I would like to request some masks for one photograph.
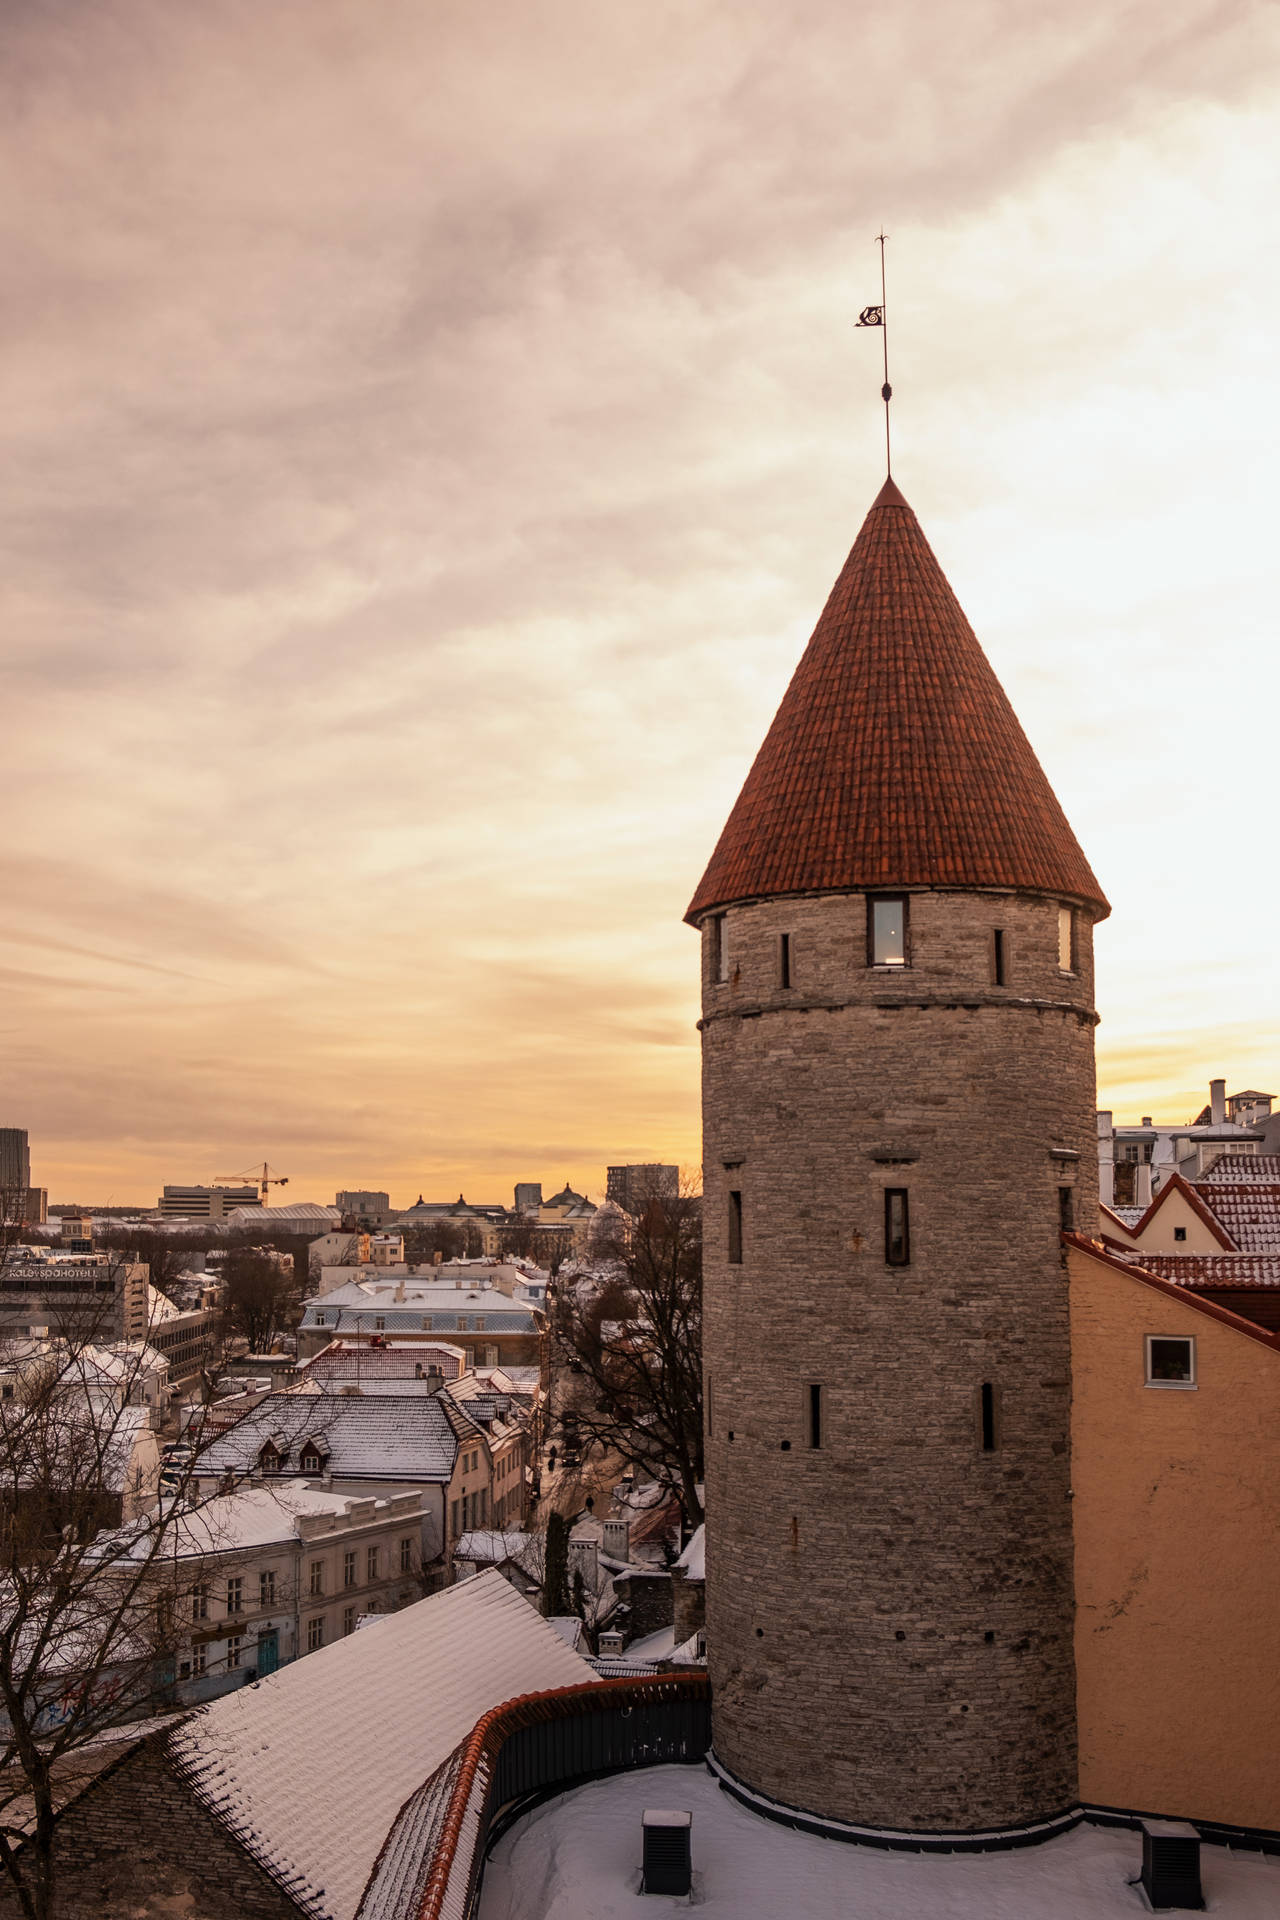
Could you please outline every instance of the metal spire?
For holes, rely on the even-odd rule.
[[[881,394],[885,409],[886,464],[887,473],[891,478],[890,403],[893,394],[888,375],[887,324],[887,304],[884,248],[888,237],[882,230],[877,239],[881,255],[882,300],[880,306],[869,306],[863,309],[857,322],[858,326],[878,327],[882,330],[883,362],[884,377]]]

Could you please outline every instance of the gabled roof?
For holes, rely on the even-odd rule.
[[[801,893],[919,886],[1026,890],[1081,902],[1102,918],[1110,909],[1010,705],[909,506],[891,479],[874,502],[749,774],[685,918],[694,924],[709,910],[735,902]]]
[[[1194,1311],[1212,1318],[1280,1354],[1280,1335],[1244,1318],[1197,1291],[1176,1284],[1152,1271],[1152,1264],[1163,1259],[1153,1255],[1149,1263],[1140,1265],[1133,1256],[1119,1256],[1083,1234],[1063,1233],[1063,1244],[1073,1248],[1143,1285],[1177,1300]],[[1193,1261],[1198,1256],[1183,1256]],[[1210,1260],[1217,1256],[1200,1256]]]
[[[324,1470],[338,1479],[384,1479],[410,1482],[446,1483],[451,1476],[457,1445],[438,1395],[414,1394],[370,1397],[321,1392],[305,1395],[272,1393],[208,1446],[198,1462],[201,1477],[253,1471],[267,1439],[288,1456],[286,1472],[301,1473],[301,1448],[310,1440],[328,1453]]]
[[[1110,1215],[1123,1234],[1138,1240],[1173,1194],[1178,1194],[1223,1249],[1229,1251],[1237,1250],[1233,1238],[1217,1214],[1182,1176],[1174,1172],[1162,1185],[1150,1204],[1135,1221],[1126,1222],[1112,1209],[1103,1206],[1100,1210]]]
[[[402,1813],[414,1805],[419,1786],[449,1759],[488,1710],[527,1691],[571,1686],[591,1678],[590,1669],[499,1573],[489,1571],[428,1598],[217,1701],[169,1734],[168,1752],[212,1817],[291,1891],[304,1911],[327,1920],[353,1920],[367,1882]],[[415,1858],[404,1868],[411,1881],[422,1870],[421,1847],[434,1837],[430,1825],[403,1835]]]

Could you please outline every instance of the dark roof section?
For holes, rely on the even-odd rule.
[[[329,1393],[271,1393],[232,1427],[212,1441],[200,1457],[197,1470],[202,1475],[252,1472],[267,1442],[286,1457],[284,1473],[309,1478],[301,1464],[301,1451],[307,1439],[317,1443],[326,1455],[324,1470],[341,1480],[363,1478],[447,1483],[453,1470],[458,1445],[449,1419],[437,1395],[354,1397]]]
[[[1086,904],[1099,919],[1111,911],[1054,794],[913,513],[892,481],[887,481],[869,512],[748,776],[685,918],[695,924],[706,911],[735,902],[801,893],[896,887],[977,887],[1039,892]]]

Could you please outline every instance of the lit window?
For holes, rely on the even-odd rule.
[[[1060,907],[1058,918],[1058,965],[1060,971],[1069,973],[1075,971],[1074,913],[1069,907]]]
[[[869,964],[880,966],[905,966],[907,962],[907,902],[905,896],[880,896],[869,901]]]
[[[904,1189],[885,1189],[885,1261],[891,1265],[907,1265],[910,1260],[908,1191]]]
[[[1195,1359],[1195,1340],[1189,1337],[1145,1336],[1146,1384],[1151,1387],[1190,1389],[1196,1387]]]
[[[307,1626],[307,1650],[312,1651],[321,1648],[324,1644],[324,1622],[323,1617],[316,1617],[309,1620]]]

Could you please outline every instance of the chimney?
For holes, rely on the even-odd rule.
[[[405,1285],[402,1278],[396,1286],[393,1296],[394,1303],[402,1303],[405,1299]]]
[[[1216,1079],[1210,1081],[1210,1111],[1211,1123],[1214,1127],[1224,1125],[1226,1118],[1225,1079]]]
[[[1141,1125],[1145,1128],[1151,1128],[1153,1124],[1152,1118],[1149,1114],[1141,1117]]]

